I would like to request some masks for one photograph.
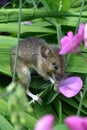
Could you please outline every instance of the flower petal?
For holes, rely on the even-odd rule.
[[[82,124],[84,128],[84,130],[87,130],[87,117],[86,117],[82,119],[84,120],[83,121]]]
[[[62,48],[59,52],[60,55],[64,55],[70,52],[72,52],[72,46],[67,44],[67,45]]]
[[[81,37],[83,37],[84,31],[84,26],[85,28],[84,24],[81,23],[78,30],[78,35],[79,33]]]
[[[74,36],[73,33],[74,32],[69,31],[71,32],[68,32],[67,36],[65,36],[61,39],[60,43],[61,45],[61,49],[59,53],[60,55],[64,55],[68,53],[68,52],[72,52],[73,46],[73,40],[72,40]]]
[[[80,77],[75,77],[77,76],[73,77],[70,77],[61,81],[60,83],[59,81],[58,88],[59,92],[61,93],[65,96],[69,98],[75,96],[78,92],[79,94],[80,89],[81,91],[82,85],[82,81]]]
[[[65,124],[71,129],[69,130],[87,130],[85,129],[84,128],[82,123],[84,119],[84,118],[77,116],[69,116],[71,117],[67,117],[65,120]]]
[[[78,33],[75,35],[74,35],[72,31],[69,31],[67,34],[67,36],[65,36],[61,39],[60,44],[61,44],[61,48],[59,52],[60,55],[64,55],[68,53],[74,53],[78,52],[78,47],[81,45],[83,36],[82,31],[83,33],[83,28],[81,27],[83,27],[82,25],[79,29]]]
[[[34,130],[52,130],[54,121],[54,116],[52,115],[46,115],[42,117],[37,123]]]
[[[67,34],[71,40],[74,36],[74,35],[72,31],[69,31]]]
[[[79,50],[78,47],[80,48],[80,46],[82,43],[83,37],[85,41],[85,47],[87,47],[87,43],[86,45],[87,41],[86,43],[87,39],[87,35],[86,31],[87,33],[87,29],[86,25],[82,24],[80,24],[80,26],[76,35],[74,35],[72,31],[69,31],[67,34],[67,36],[65,36],[61,39],[60,44],[61,44],[61,48],[59,53],[60,55],[64,55],[68,53],[78,53]]]
[[[85,48],[87,48],[87,24],[86,22],[84,29],[84,34],[83,38],[84,40]]]

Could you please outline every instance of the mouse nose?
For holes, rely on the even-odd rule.
[[[58,81],[62,80],[63,76],[63,74],[59,74],[55,75],[55,77],[56,81]]]

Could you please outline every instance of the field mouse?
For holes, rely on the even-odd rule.
[[[60,55],[59,54],[59,50],[57,46],[48,44],[44,40],[40,38],[30,37],[31,38],[26,38],[20,41],[18,53],[18,61],[16,70],[16,74],[20,83],[24,86],[25,86],[27,95],[28,95],[34,100],[38,102],[42,101],[41,100],[37,95],[32,94],[29,90],[31,80],[31,76],[32,70],[33,69],[40,75],[47,80],[49,80],[54,84],[63,77],[64,71],[64,57]],[[16,53],[16,47],[15,45],[12,49],[11,54],[11,64],[12,72],[14,68],[14,64]]]

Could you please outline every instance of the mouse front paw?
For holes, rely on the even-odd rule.
[[[35,101],[39,103],[40,104],[42,104],[42,100],[37,93],[37,95],[32,94],[28,89],[26,92],[28,96],[30,96],[33,100],[34,103]]]
[[[42,100],[39,96],[38,93],[37,95],[33,95],[32,99],[34,100],[32,101],[35,101],[39,103],[40,104],[42,104]]]

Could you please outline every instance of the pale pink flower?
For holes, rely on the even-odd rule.
[[[76,76],[74,77],[70,77],[63,80],[58,83],[58,91],[61,93],[65,96],[69,98],[70,98],[74,96],[79,93],[81,89],[83,84],[81,78]]]
[[[87,117],[83,117],[75,116],[69,116],[71,117],[67,117],[65,120],[65,124],[69,127],[67,128],[70,128],[70,130],[87,130]]]
[[[52,127],[53,129],[54,120],[54,116],[52,115],[46,115],[44,116],[39,120],[35,126],[34,130],[53,130]]]
[[[84,25],[82,24],[80,24],[80,26],[78,30],[78,32],[75,36],[72,31],[69,31],[67,34],[67,36],[65,36],[61,39],[60,44],[61,44],[61,48],[59,54],[64,55],[68,53],[74,53],[79,51],[80,46],[82,42],[84,29]]]

